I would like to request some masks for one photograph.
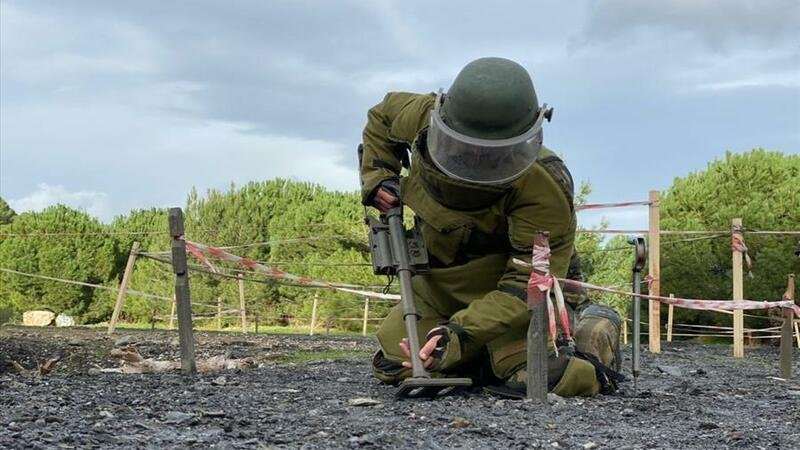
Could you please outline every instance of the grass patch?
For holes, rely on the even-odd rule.
[[[297,364],[325,360],[337,360],[360,359],[369,358],[372,352],[355,350],[328,350],[326,351],[300,351],[292,353],[280,357],[276,360],[282,363],[295,363]]]

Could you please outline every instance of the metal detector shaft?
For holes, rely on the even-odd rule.
[[[634,379],[634,387],[636,387],[637,382],[640,371],[640,340],[641,334],[640,329],[641,299],[639,294],[641,294],[641,273],[644,267],[646,260],[646,245],[643,237],[636,237],[629,241],[634,247],[634,260],[632,270],[632,287],[633,291],[632,320],[633,337],[632,338],[632,372]]]
[[[632,372],[635,381],[638,377],[640,372],[640,315],[641,301],[638,295],[633,295],[632,316],[633,325],[632,352]],[[638,271],[633,271],[633,290],[634,294],[640,294],[641,273]]]
[[[418,318],[415,305],[412,284],[412,270],[407,247],[405,230],[402,217],[402,207],[389,209],[386,213],[390,234],[392,252],[397,262],[396,276],[398,277],[404,314],[404,320],[407,334],[412,366],[412,376],[416,378],[421,377],[431,377],[425,369],[419,355],[420,345],[418,336],[417,323]]]

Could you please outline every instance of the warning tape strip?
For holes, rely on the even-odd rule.
[[[387,294],[361,290],[359,286],[334,283],[316,280],[288,273],[283,271],[257,262],[249,258],[241,257],[225,251],[217,247],[208,246],[197,242],[186,240],[186,246],[188,251],[197,258],[199,253],[202,257],[212,256],[227,261],[242,265],[253,271],[261,273],[273,278],[288,280],[305,286],[314,287],[327,288],[363,296],[388,300],[399,300],[401,296],[394,294]]]
[[[616,289],[608,288],[584,282],[569,279],[555,278],[565,284],[597,291],[611,293],[626,296],[637,296],[644,299],[655,300],[662,303],[674,305],[688,309],[701,310],[725,310],[729,311],[742,310],[754,310],[780,308],[786,307],[791,308],[796,316],[800,318],[800,306],[796,305],[791,300],[769,301],[739,300],[711,300],[689,299],[674,297],[668,297],[644,294],[636,294]]]
[[[594,209],[609,208],[615,208],[635,206],[645,205],[649,205],[652,203],[648,201],[634,201],[630,202],[605,203],[587,204],[575,207],[577,211]]]

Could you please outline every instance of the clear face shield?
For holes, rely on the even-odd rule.
[[[439,111],[444,98],[440,90],[430,117],[430,125],[427,137],[428,152],[432,160],[439,169],[450,177],[477,184],[502,184],[510,182],[522,175],[533,165],[537,158],[542,145],[542,122],[551,115],[545,104],[540,108],[537,119],[530,129],[516,137],[495,140],[475,138],[460,133],[450,128],[443,120]]]

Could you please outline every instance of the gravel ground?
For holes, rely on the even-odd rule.
[[[99,329],[41,329],[0,327],[0,448],[488,448],[602,448],[631,449],[798,448],[800,444],[800,384],[772,378],[778,373],[778,347],[748,348],[745,360],[733,360],[729,347],[682,343],[667,344],[659,356],[643,351],[642,372],[637,392],[629,381],[618,395],[592,398],[552,398],[549,410],[532,403],[498,399],[478,391],[436,400],[397,401],[394,388],[381,385],[369,376],[368,352],[376,346],[371,338],[196,333],[198,358],[229,353],[232,358],[253,357],[259,367],[242,371],[184,377],[177,373],[155,374],[89,374],[90,368],[118,366],[108,355],[118,338],[132,342],[146,358],[178,359],[176,332],[122,331],[110,339]],[[52,374],[38,378],[17,375],[5,360],[15,360],[29,369],[57,352],[66,355]],[[340,350],[340,358],[290,364],[285,356],[301,352]],[[794,374],[800,373],[796,348]]]

